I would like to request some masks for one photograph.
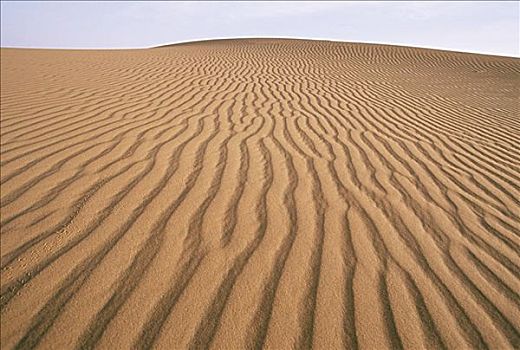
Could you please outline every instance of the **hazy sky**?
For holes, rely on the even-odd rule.
[[[397,44],[514,56],[520,56],[519,41],[519,2],[485,2],[481,1],[447,2],[434,1],[420,2],[292,2],[119,2],[18,2],[1,1],[1,47],[94,48],[112,48],[149,47],[169,43],[198,39],[232,37],[294,37]]]

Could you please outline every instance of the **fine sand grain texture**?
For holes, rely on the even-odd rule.
[[[96,51],[1,49],[1,349],[92,349],[207,349],[424,349],[520,349],[520,141],[519,93],[520,59],[404,47],[297,40],[246,39],[209,41],[142,50]]]

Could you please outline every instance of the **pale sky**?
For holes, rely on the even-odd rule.
[[[394,44],[513,56],[520,57],[520,28],[519,22],[520,6],[518,1],[500,2],[468,1],[382,2],[296,2],[238,2],[234,1],[210,2],[196,1],[188,2],[55,2],[1,1],[1,47],[59,48],[141,48],[200,39],[239,37],[286,37]]]

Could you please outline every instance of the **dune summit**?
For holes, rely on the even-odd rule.
[[[404,47],[300,40],[245,39],[198,42],[151,49],[106,51],[1,49],[1,348],[11,348],[194,349],[279,349],[518,348],[520,344],[520,182],[519,59]]]

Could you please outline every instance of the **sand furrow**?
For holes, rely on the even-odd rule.
[[[195,42],[142,50],[84,51],[2,49],[1,134],[1,289],[1,349],[55,348],[274,349],[370,349],[519,348],[520,342],[520,175],[518,85],[519,59],[385,45],[280,39],[229,39]]]

